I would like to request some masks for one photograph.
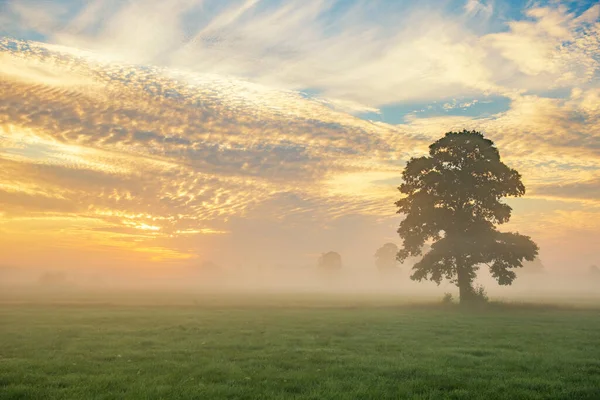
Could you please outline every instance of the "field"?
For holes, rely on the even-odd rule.
[[[470,310],[436,304],[413,305],[370,302],[345,305],[343,301],[272,299],[251,299],[232,301],[199,301],[189,305],[122,305],[94,303],[60,304],[21,303],[0,305],[0,399],[277,399],[290,398],[323,399],[391,399],[408,398],[431,399],[496,399],[596,399],[600,398],[600,310],[531,306],[499,306]]]

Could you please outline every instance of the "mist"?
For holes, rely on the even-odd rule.
[[[430,281],[416,282],[410,279],[411,265],[403,264],[390,271],[379,271],[373,266],[366,268],[344,266],[338,271],[321,271],[314,261],[315,265],[288,267],[281,264],[270,266],[242,266],[230,267],[211,262],[195,265],[172,266],[167,268],[112,268],[108,267],[52,268],[37,267],[0,268],[0,303],[60,303],[161,304],[202,305],[209,296],[242,306],[248,298],[259,296],[276,302],[283,298],[304,299],[306,304],[325,305],[329,302],[349,306],[364,302],[383,305],[439,302],[445,292],[457,297],[458,289],[453,283],[445,281],[438,285]],[[592,305],[600,302],[600,276],[591,269],[565,272],[544,270],[530,271],[524,268],[517,272],[517,279],[509,286],[499,286],[483,266],[480,270],[474,285],[482,285],[493,301],[528,302],[561,305]]]

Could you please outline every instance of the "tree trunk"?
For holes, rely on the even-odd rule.
[[[465,304],[470,301],[473,293],[473,288],[472,288],[468,273],[465,271],[463,266],[457,266],[457,283],[459,290],[459,299],[461,304]]]

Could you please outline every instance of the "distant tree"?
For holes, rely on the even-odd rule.
[[[215,279],[222,277],[224,273],[222,266],[210,260],[206,260],[197,265],[194,266],[194,271],[202,281],[207,282],[208,280]]]
[[[375,262],[378,269],[383,272],[393,270],[395,270],[397,265],[397,261],[396,257],[399,249],[397,245],[393,243],[386,243],[376,251],[375,256]]]
[[[534,274],[537,273],[541,273],[545,271],[545,268],[539,257],[537,257],[532,261],[526,261],[522,263],[523,265],[523,272],[526,273],[530,273]]]
[[[421,256],[424,243],[432,240],[431,248],[413,268],[411,279],[419,281],[428,279],[440,284],[444,277],[458,286],[461,303],[478,298],[472,284],[480,264],[487,264],[491,273],[500,285],[510,285],[517,276],[512,269],[522,267],[523,260],[532,261],[538,253],[538,246],[528,237],[517,233],[499,232],[495,226],[509,221],[512,209],[500,200],[506,196],[524,196],[525,190],[519,173],[501,162],[499,153],[493,142],[487,139],[479,132],[462,130],[462,132],[447,132],[444,137],[429,146],[429,155],[409,160],[402,174],[403,182],[398,190],[404,195],[397,203],[398,213],[406,215],[398,230],[404,246],[398,253],[398,260],[402,261],[411,256]]]
[[[318,261],[318,266],[320,270],[327,271],[335,271],[341,269],[342,263],[340,254],[336,252],[330,251],[321,255]]]
[[[595,276],[600,277],[600,269],[599,267],[595,265],[591,265],[589,268],[589,273],[593,276]]]

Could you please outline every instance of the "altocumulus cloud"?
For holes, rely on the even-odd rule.
[[[355,195],[349,187],[345,191],[329,190],[327,183],[346,175],[375,172],[393,175],[414,146],[410,134],[400,135],[393,127],[379,126],[331,109],[316,101],[306,100],[298,93],[270,89],[230,78],[195,75],[163,69],[99,62],[86,55],[73,55],[73,50],[6,39],[2,43],[3,97],[1,105],[2,184],[0,198],[5,206],[5,217],[39,217],[59,212],[93,221],[93,231],[129,232],[135,240],[135,230],[166,238],[192,234],[205,235],[225,233],[227,219],[250,214],[267,200],[273,203],[265,217],[279,219],[301,211],[319,216],[324,220],[343,214],[342,210],[377,215],[390,214],[393,191],[384,196],[390,200],[378,202],[380,193]],[[300,202],[271,201],[287,193],[294,193]],[[54,80],[56,76],[78,77],[72,82]]]

